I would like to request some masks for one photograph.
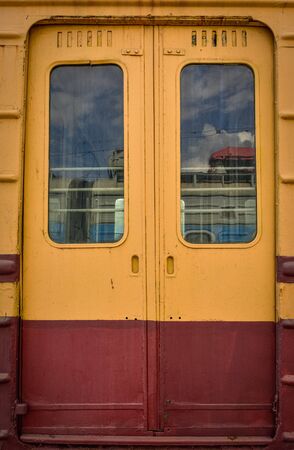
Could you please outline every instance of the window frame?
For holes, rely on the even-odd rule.
[[[221,59],[210,58],[204,59],[187,59],[178,65],[175,82],[176,94],[176,176],[177,191],[176,200],[177,204],[176,207],[177,215],[176,234],[179,241],[186,247],[193,249],[244,249],[252,247],[258,244],[262,234],[262,224],[261,205],[262,191],[261,156],[261,135],[259,115],[260,107],[260,81],[258,67],[251,61],[244,59],[231,59],[227,58]],[[237,65],[247,66],[253,74],[254,90],[255,135],[255,157],[256,169],[255,173],[256,179],[256,234],[252,241],[244,243],[240,242],[236,243],[219,243],[215,242],[209,243],[191,243],[185,240],[182,234],[181,213],[181,108],[181,74],[183,69],[190,65]]]
[[[116,59],[105,59],[101,60],[84,60],[54,61],[47,67],[45,72],[44,89],[45,112],[44,119],[44,135],[45,143],[44,160],[43,164],[44,170],[44,182],[43,187],[44,199],[43,203],[44,207],[43,214],[43,232],[45,240],[53,247],[61,249],[105,248],[114,248],[123,244],[126,240],[128,235],[129,229],[128,225],[129,221],[129,173],[128,169],[129,165],[129,109],[129,92],[128,73],[127,68],[123,62]],[[72,243],[59,243],[53,240],[49,233],[49,198],[50,156],[50,88],[51,74],[53,70],[59,67],[70,66],[97,66],[99,65],[116,65],[122,70],[123,80],[123,117],[124,147],[124,230],[123,234],[119,240],[114,242]]]

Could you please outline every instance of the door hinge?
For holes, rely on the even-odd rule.
[[[16,403],[15,410],[15,415],[18,416],[26,415],[28,411],[28,405],[25,403]]]
[[[127,49],[122,49],[121,52],[122,55],[131,56],[141,56],[143,55],[143,51],[142,49],[134,48],[125,48]]]
[[[165,55],[176,56],[181,56],[185,55],[185,50],[180,48],[166,48],[163,50],[163,54]]]

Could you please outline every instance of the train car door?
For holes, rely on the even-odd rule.
[[[25,175],[22,355],[22,401],[28,404],[28,412],[22,419],[22,438],[28,442],[95,443],[130,443],[124,436],[149,437],[148,444],[160,437],[166,443],[176,442],[177,436],[192,436],[196,444],[198,436],[251,436],[270,437],[274,430],[275,367],[274,242],[274,186],[272,45],[270,35],[262,28],[152,26],[80,26],[37,27],[31,33],[30,50]]]
[[[159,179],[161,238],[160,255],[162,263],[161,278],[160,364],[161,394],[161,428],[167,434],[217,436],[272,435],[274,425],[273,408],[275,388],[275,361],[274,188],[272,44],[270,35],[263,28],[205,27],[189,27],[160,27],[158,37],[159,44],[160,88],[159,113],[162,118],[160,141],[161,154],[160,159],[161,175]]]
[[[29,405],[22,422],[23,438],[38,434],[62,435],[105,434],[112,435],[139,434],[146,431],[146,399],[145,270],[144,129],[144,58],[142,49],[144,37],[143,27],[102,27],[69,26],[65,27],[36,27],[30,35],[30,53],[25,174],[24,249],[23,274],[24,278],[22,340],[22,400]]]

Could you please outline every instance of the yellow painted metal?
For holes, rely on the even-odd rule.
[[[142,27],[101,27],[102,34],[113,33],[113,47],[107,45],[98,52],[96,47],[82,46],[68,47],[66,37],[69,30],[65,27],[46,27],[34,30],[31,37],[29,77],[28,131],[26,145],[26,160],[24,244],[24,291],[23,318],[28,319],[96,319],[203,320],[274,320],[274,208],[273,137],[273,119],[272,97],[267,93],[272,91],[272,55],[271,38],[261,29],[247,29],[248,39],[255,50],[253,57],[252,47],[218,47],[195,48],[191,46],[191,27],[157,27],[146,30]],[[183,242],[179,229],[179,74],[182,67],[190,62],[247,63],[255,70],[258,159],[258,212],[259,234],[252,244],[206,246],[194,247]],[[112,62],[121,65],[125,72],[126,150],[126,201],[126,239],[119,244],[61,245],[52,243],[47,235],[48,159],[48,81],[50,69],[59,64],[88,62],[95,63]],[[91,29],[96,36],[97,28],[73,26],[71,30],[83,39]],[[141,266],[135,273],[133,255],[137,255]],[[130,56],[125,49],[138,49],[139,56]],[[175,48],[175,53],[167,52],[165,48]],[[163,305],[158,312],[157,305]],[[260,83],[263,78],[267,84]]]
[[[279,143],[280,147],[279,158],[279,167],[282,183],[279,190],[279,201],[280,205],[278,221],[279,221],[279,229],[278,254],[287,256],[294,254],[294,234],[290,231],[294,229],[294,222],[293,183],[283,183],[283,181],[288,181],[294,178],[294,160],[293,151],[294,129],[294,94],[293,89],[286,88],[290,81],[294,76],[294,36],[290,39],[284,39],[280,44],[278,66],[279,72],[278,85],[280,114],[279,121]]]
[[[14,283],[0,283],[0,317],[3,316],[13,317],[19,315],[18,300],[18,286]]]
[[[113,2],[106,0],[83,0],[52,2],[48,0],[16,0],[12,2],[5,0],[0,0],[0,189],[0,253],[18,253],[22,251],[21,233],[23,196],[22,191],[22,163],[24,123],[24,109],[23,104],[25,93],[26,73],[25,69],[29,54],[25,50],[30,27],[40,21],[46,20],[48,24],[56,22],[94,23],[98,19],[108,21],[112,18],[124,21],[127,17],[133,22],[142,20],[146,23],[156,23],[155,16],[165,21],[185,23],[186,19],[192,20],[197,24],[217,23],[221,15],[224,19],[223,23],[234,23],[238,26],[247,22],[249,17],[253,18],[255,28],[258,21],[272,29],[275,42],[275,50],[273,54],[276,64],[275,76],[276,134],[277,172],[276,180],[277,191],[277,254],[287,256],[294,255],[292,199],[294,191],[294,174],[291,145],[294,139],[294,129],[293,122],[294,114],[292,85],[294,37],[293,31],[294,15],[294,1],[283,2],[272,0],[228,0],[216,2],[212,0],[202,0],[197,2],[190,0],[183,2],[164,0],[147,1],[124,0]],[[162,277],[164,268],[159,269],[162,252],[166,256],[164,246],[159,253],[159,227],[155,227],[155,213],[160,205],[159,199],[154,202],[154,178],[158,189],[160,174],[158,170],[154,176],[152,167],[158,156],[159,123],[155,121],[155,132],[151,126],[154,110],[159,118],[159,99],[154,100],[150,93],[154,87],[159,90],[160,73],[153,73],[152,64],[158,67],[159,49],[153,54],[153,38],[157,39],[158,29],[147,26],[144,31],[145,54],[149,61],[149,65],[144,67],[145,81],[144,101],[145,107],[145,126],[148,131],[145,136],[145,145],[150,149],[155,139],[156,153],[146,153],[145,172],[147,176],[144,188],[148,220],[144,221],[149,242],[146,253],[149,264],[143,263],[148,279],[145,289],[149,317],[158,317],[159,293],[159,276],[155,277],[160,269]],[[3,315],[11,311],[8,305],[3,311]],[[136,247],[134,254],[139,253]],[[256,52],[254,48],[250,56]],[[271,93],[268,86],[267,93]]]
[[[261,28],[251,29],[227,28],[228,40],[226,47],[220,41],[217,46],[213,46],[212,33],[222,34],[223,27],[207,27],[206,32],[207,42],[192,46],[191,41],[194,27],[161,27],[160,32],[160,59],[161,82],[160,88],[161,104],[160,117],[162,130],[160,139],[161,157],[161,176],[158,190],[161,194],[160,226],[162,235],[161,256],[162,260],[173,256],[175,269],[172,275],[161,270],[161,295],[162,303],[161,316],[162,320],[192,320],[275,321],[275,258],[274,185],[273,86],[272,43],[270,34]],[[250,244],[222,244],[194,245],[186,242],[181,238],[180,219],[180,142],[179,73],[184,66],[191,63],[237,63],[249,65],[254,72],[255,81],[257,177],[257,188],[258,230],[256,239]],[[164,49],[181,49],[184,54],[170,55]],[[247,32],[246,46],[242,40],[242,32]],[[198,36],[204,28],[199,28]],[[228,41],[231,36],[236,40]]]
[[[146,315],[145,308],[145,243],[144,157],[144,56],[131,56],[122,54],[122,49],[129,48],[142,49],[144,32],[143,27],[73,27],[48,27],[36,29],[31,33],[28,97],[27,137],[26,141],[24,235],[24,256],[23,271],[24,281],[23,304],[23,318],[30,319],[144,319]],[[63,64],[84,64],[86,63],[96,64],[111,63],[118,64],[124,72],[125,148],[125,235],[123,240],[116,244],[58,245],[50,240],[47,233],[48,213],[48,135],[49,75],[52,67]],[[102,46],[93,45],[89,46],[86,38],[91,31],[96,38],[98,30],[103,35]],[[140,270],[135,275],[132,271],[132,255],[137,255],[140,261]],[[67,40],[69,29],[73,36],[74,42],[70,47]],[[110,31],[113,37],[110,42]]]
[[[281,283],[280,288],[279,312],[279,317],[282,319],[292,319],[294,316],[294,304],[293,300],[294,296],[294,284],[291,284]]]
[[[19,229],[21,212],[19,200],[21,185],[21,154],[20,150],[22,145],[22,117],[21,117],[23,93],[21,87],[23,80],[23,51],[22,47],[15,45],[0,45],[0,139],[1,143],[0,148],[0,208],[1,212],[0,217],[0,253],[14,253],[19,252]]]

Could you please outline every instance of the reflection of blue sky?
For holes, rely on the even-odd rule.
[[[51,74],[50,97],[50,167],[100,167],[108,165],[110,156],[114,150],[123,149],[123,74],[121,69],[114,65],[98,65],[94,66],[61,66],[54,69]]]
[[[254,89],[254,79],[252,71],[245,65],[190,64],[183,69],[181,75],[181,153],[183,166],[203,166],[207,163],[211,153],[226,147],[255,147]]]

